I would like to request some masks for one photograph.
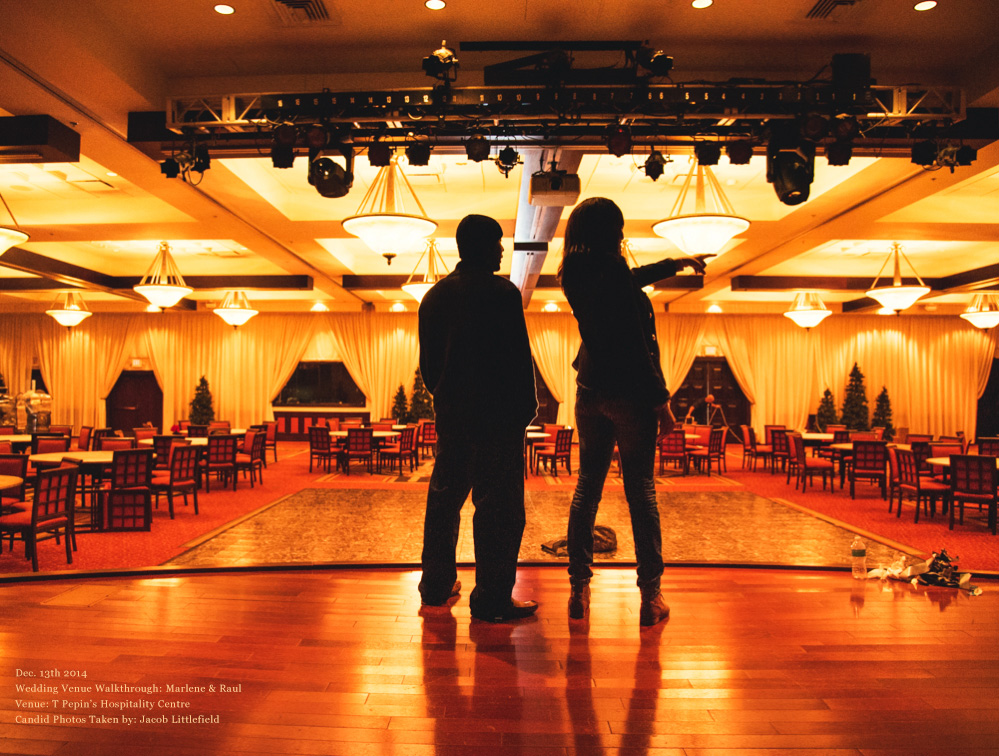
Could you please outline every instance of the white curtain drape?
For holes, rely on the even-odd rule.
[[[680,388],[696,357],[703,339],[708,316],[698,315],[663,314],[656,316],[657,341],[660,347],[660,361],[668,390],[673,394]]]
[[[30,389],[30,378],[33,360],[36,352],[34,342],[34,323],[38,316],[16,314],[0,316],[0,373],[3,377],[9,395],[14,396]]]
[[[531,350],[541,376],[553,397],[559,404],[557,423],[575,425],[574,411],[576,371],[571,367],[580,346],[580,339],[575,318],[567,314],[543,314],[527,313],[526,320]]]
[[[367,398],[370,416],[374,421],[388,416],[398,387],[404,385],[407,395],[411,395],[415,373],[419,362],[418,323],[416,314],[361,313],[357,314],[330,314],[325,317],[325,325],[333,337],[345,367],[359,388]]]

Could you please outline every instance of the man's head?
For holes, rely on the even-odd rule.
[[[460,259],[469,264],[486,268],[492,271],[499,270],[503,250],[502,243],[502,228],[496,220],[487,216],[471,214],[463,218],[458,225],[456,232],[456,241]]]

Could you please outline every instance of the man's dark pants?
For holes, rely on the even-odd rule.
[[[470,597],[472,614],[487,614],[508,607],[516,579],[517,559],[525,525],[524,488],[524,428],[464,428],[452,431],[438,424],[437,454],[428,492],[422,558],[423,574],[419,587],[424,603],[439,604],[446,600],[456,579],[456,555],[461,509],[470,491],[474,506],[473,529],[476,570],[476,586]]]

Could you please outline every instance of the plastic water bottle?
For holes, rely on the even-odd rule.
[[[852,578],[859,580],[865,580],[867,577],[866,554],[866,544],[858,535],[851,545],[852,571]]]

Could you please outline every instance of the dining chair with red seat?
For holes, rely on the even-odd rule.
[[[236,472],[242,471],[248,475],[252,489],[256,478],[262,483],[262,472],[264,465],[264,455],[265,433],[261,431],[248,430],[244,437],[242,449],[237,451],[236,458]]]
[[[886,430],[887,430],[886,426],[871,426],[870,432],[874,434],[873,440],[884,440],[884,435]]]
[[[274,461],[278,462],[277,451],[277,440],[276,436],[278,425],[277,421],[268,421],[262,424],[265,426],[265,446],[264,464],[266,467],[266,453],[269,449],[273,451]]]
[[[76,441],[75,450],[80,451],[89,451],[91,447],[93,428],[92,426],[82,426]]]
[[[331,438],[330,433],[325,426],[312,425],[309,429],[309,472],[312,473],[313,460],[324,466],[327,473],[329,473],[332,461],[337,457],[338,451]]]
[[[164,473],[168,471],[170,466],[170,459],[173,448],[181,445],[185,446],[189,445],[188,439],[184,437],[169,435],[154,435],[152,446],[155,458],[154,473]]]
[[[751,426],[747,426],[747,431],[752,449],[752,465],[751,470],[755,472],[757,460],[762,459],[764,464],[764,470],[768,465],[772,467],[773,461],[773,447],[763,444],[758,444],[755,429]]]
[[[32,438],[31,445],[31,455],[37,454],[61,452],[68,451],[70,446],[71,440],[68,436],[36,436]]]
[[[789,459],[788,472],[788,483],[793,468],[796,475],[795,486],[796,490],[800,481],[802,493],[809,482],[814,488],[814,475],[818,474],[822,476],[823,490],[825,490],[827,477],[829,478],[830,491],[834,490],[835,468],[831,460],[815,457],[809,457],[806,453],[803,437],[799,433],[789,434],[789,440],[791,447],[791,457],[793,465]]]
[[[420,453],[424,455],[428,449],[432,456],[436,456],[437,437],[436,430],[436,426],[434,421],[429,420],[421,425],[418,437],[418,448]]]
[[[664,475],[666,462],[672,462],[679,465],[683,475],[687,475],[689,471],[689,451],[686,445],[685,434],[682,428],[661,436],[658,444],[659,460],[659,474]]]
[[[853,440],[853,450],[849,468],[850,490],[851,498],[855,498],[857,480],[865,480],[879,484],[882,498],[886,498],[888,486],[887,479],[887,442],[870,439]]]
[[[909,435],[907,426],[903,426],[898,428],[894,429],[893,437],[892,441],[897,444],[908,443],[908,437]]]
[[[773,437],[773,432],[778,430],[782,431],[786,431],[786,425],[764,425],[765,435],[765,444],[772,446],[774,445]]]
[[[535,446],[534,473],[538,473],[539,466],[543,464],[546,470],[550,470],[554,476],[558,477],[558,462],[562,461],[566,469],[567,474],[571,476],[571,452],[574,429],[562,427],[555,432],[554,443]]]
[[[940,483],[920,474],[916,457],[912,450],[897,449],[897,456],[899,468],[899,492],[898,509],[895,516],[900,517],[903,497],[907,492],[915,498],[915,513],[914,522],[918,524],[920,512],[920,505],[923,505],[930,516],[934,516],[936,500],[941,498],[942,506],[946,506],[951,494],[950,486]]]
[[[222,482],[224,490],[231,476],[234,492],[237,488],[236,462],[237,446],[237,437],[232,435],[208,435],[207,452],[204,458],[199,461],[199,469],[203,473],[206,492],[210,493],[210,481],[213,474],[217,476]]]
[[[982,437],[978,439],[977,445],[979,455],[997,457],[999,457],[999,437]]]
[[[131,438],[112,436],[105,436],[95,440],[95,445],[94,450],[99,451],[110,451],[134,449],[136,446],[135,439]]]
[[[0,504],[6,505],[24,501],[26,487],[27,469],[29,458],[24,454],[14,454],[9,451],[0,453],[0,476],[10,476],[22,479],[21,483],[4,489],[0,489]]]
[[[4,535],[20,536],[25,545],[25,557],[31,559],[33,572],[39,572],[38,549],[39,535],[52,533],[58,542],[61,534],[65,539],[67,564],[72,564],[72,553],[75,548],[74,508],[78,468],[73,465],[64,465],[57,468],[43,470],[38,473],[32,502],[22,502],[16,511],[0,516],[0,546]]]
[[[186,430],[187,436],[192,438],[197,437],[206,437],[209,435],[208,430],[208,425],[194,424],[188,424]]]
[[[888,489],[889,513],[893,512],[892,511],[895,495],[899,493],[901,482],[898,457],[898,448],[894,445],[887,446],[888,468]],[[899,500],[901,505],[901,497]]]
[[[776,470],[779,462],[781,472],[785,471],[790,458],[790,445],[787,436],[787,430],[782,427],[775,427],[771,426],[770,436],[772,443],[772,454],[771,475]]]
[[[186,432],[190,425],[190,420],[181,420],[176,424],[181,432]]]
[[[911,445],[915,443],[919,443],[923,442],[927,443],[931,442],[933,438],[932,434],[911,434],[911,433],[907,435],[906,443]]]
[[[543,423],[541,433],[546,434],[545,438],[536,441],[530,445],[531,465],[532,469],[536,467],[537,454],[540,450],[551,454],[554,448],[557,432],[567,427],[561,424]]]
[[[992,535],[997,535],[997,507],[999,507],[999,470],[994,457],[977,455],[952,455],[950,462],[952,496],[951,494],[949,529],[954,530],[954,510],[960,505],[960,522],[963,526],[965,502],[976,503],[981,508],[983,504],[988,505],[988,525]]]
[[[346,442],[340,449],[338,455],[338,466],[342,466],[345,474],[349,475],[351,459],[367,460],[368,473],[373,473],[374,449],[372,428],[348,427]]]
[[[415,435],[417,430],[415,426],[410,426],[401,430],[397,441],[382,445],[377,451],[378,459],[377,468],[381,471],[382,460],[387,457],[389,460],[398,459],[399,465],[399,475],[403,475],[403,461],[408,459],[411,471],[415,470],[417,460]]]
[[[0,425],[0,436],[7,435],[14,435],[14,430],[15,430],[14,426],[10,425]]]
[[[843,424],[829,424],[825,426],[825,433],[834,433],[837,431],[847,431],[847,426]]]
[[[922,476],[931,476],[932,472],[926,460],[930,458],[932,454],[929,441],[912,441],[909,445],[915,457],[917,468]]]
[[[143,426],[144,427],[133,428],[133,435],[136,441],[155,437],[158,433],[157,429],[153,427]]]
[[[0,441],[0,454],[13,454],[13,447],[12,442],[8,441]]]
[[[930,451],[930,457],[951,457],[955,455],[962,455],[964,451],[960,442],[955,439],[953,442],[934,442],[929,445]],[[949,483],[949,476],[947,471],[944,467],[937,465],[928,465],[931,474],[934,480],[943,483]]]
[[[749,426],[745,425],[740,425],[740,429],[742,436],[742,469],[745,470],[747,461],[749,459],[751,467],[755,462],[755,444],[752,443],[752,438],[749,432]]]
[[[392,431],[393,422],[375,422],[370,425],[371,429],[374,431]]]
[[[73,427],[70,425],[50,425],[47,432],[53,435],[58,435],[73,436]]]
[[[706,463],[707,468],[706,473],[711,475],[711,459],[717,460],[719,473],[725,467],[724,440],[727,429],[723,427],[712,427],[707,446],[691,450],[688,455],[700,472]]]
[[[227,421],[210,421],[207,426],[207,431],[208,435],[228,435],[231,431],[231,424]]]
[[[118,448],[113,451],[110,476],[102,483],[98,493],[98,512],[94,514],[96,522],[110,531],[150,530],[152,519],[152,502],[151,477],[153,466],[153,450],[148,448]]]
[[[182,494],[184,498],[184,505],[188,507],[188,493],[193,494],[194,513],[199,515],[198,502],[198,449],[192,446],[184,445],[176,445],[170,448],[169,466],[166,471],[155,472],[151,480],[151,488],[155,498],[156,507],[158,508],[161,495],[167,495],[170,520],[175,518],[174,501],[174,494]]]

